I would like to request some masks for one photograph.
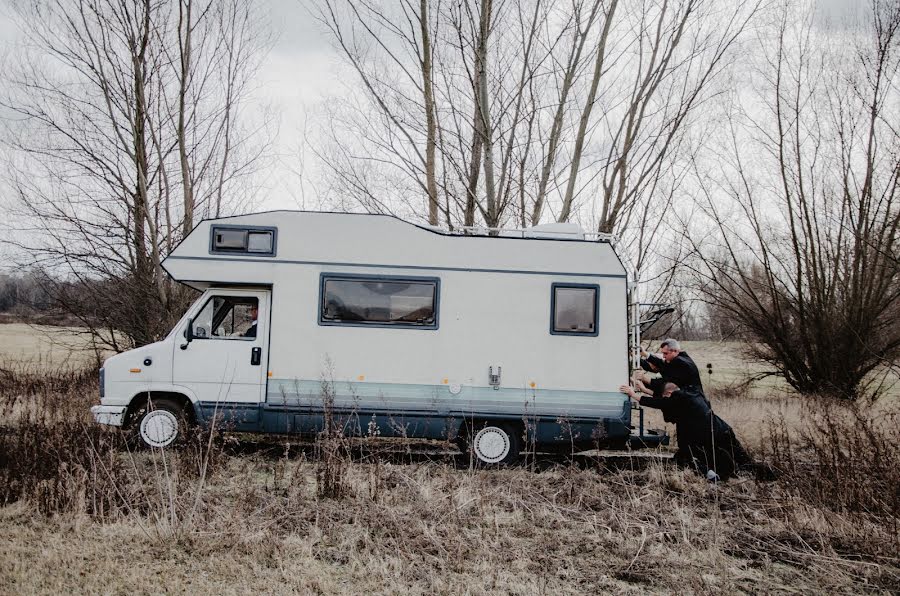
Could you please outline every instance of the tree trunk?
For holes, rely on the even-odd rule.
[[[596,97],[599,84],[603,71],[606,54],[607,42],[619,0],[612,0],[606,18],[598,46],[591,85],[588,96],[583,108],[579,124],[579,128],[575,138],[575,145],[570,166],[566,192],[558,219],[559,222],[565,222],[570,219],[575,187],[589,121]]]
[[[184,215],[182,235],[186,236],[193,228],[195,207],[193,182],[187,143],[187,125],[186,121],[187,95],[191,77],[192,14],[193,0],[179,0],[179,53],[180,63],[177,136],[183,188],[183,201]]]
[[[432,76],[433,67],[431,42],[429,29],[428,0],[420,0],[420,12],[419,16],[422,41],[422,61],[421,66],[423,81],[423,90],[426,118],[426,150],[425,154],[426,186],[428,198],[428,220],[430,225],[438,225],[439,202],[436,179],[436,123]]]

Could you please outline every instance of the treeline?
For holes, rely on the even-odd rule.
[[[148,343],[164,335],[181,316],[194,297],[195,292],[184,286],[176,286],[172,294],[179,298],[166,309],[160,308],[156,297],[148,294],[145,288],[133,277],[100,279],[84,277],[65,278],[36,270],[15,274],[0,274],[0,322],[22,322],[38,324],[82,327],[90,330],[96,340],[112,350],[120,351]]]
[[[51,310],[53,301],[47,290],[46,285],[42,284],[37,274],[26,273],[24,274],[0,274],[0,313],[7,315],[25,318],[41,313],[46,313]]]

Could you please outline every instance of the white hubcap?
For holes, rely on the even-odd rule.
[[[178,432],[178,422],[174,414],[166,410],[155,410],[146,414],[143,419],[140,426],[140,434],[143,441],[152,447],[156,447],[160,448],[168,446],[176,439]]]
[[[510,448],[510,439],[507,433],[501,428],[492,426],[488,426],[479,431],[476,435],[473,444],[474,451],[478,459],[486,463],[497,463],[501,461],[509,454]]]

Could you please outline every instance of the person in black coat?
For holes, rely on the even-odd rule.
[[[629,385],[620,386],[620,390],[639,401],[640,405],[661,410],[666,420],[675,423],[679,449],[675,455],[675,460],[679,465],[692,467],[711,480],[726,480],[734,475],[738,469],[749,469],[753,467],[753,462],[738,440],[730,426],[713,412],[707,399],[697,387],[680,388],[672,382],[665,384],[661,396],[641,395]]]
[[[644,370],[652,372],[659,372],[663,379],[658,388],[661,389],[664,384],[671,382],[681,388],[696,387],[702,392],[702,383],[699,370],[695,363],[686,351],[681,350],[679,342],[669,337],[661,343],[661,356],[644,353],[645,357],[641,359],[641,366]]]

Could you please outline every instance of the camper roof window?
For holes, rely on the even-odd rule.
[[[599,287],[595,285],[573,284],[553,284],[551,300],[551,334],[597,336],[598,332],[598,303]]]
[[[243,227],[235,226],[213,226],[210,251],[214,253],[242,253],[257,256],[275,256],[275,246],[276,228]]]

